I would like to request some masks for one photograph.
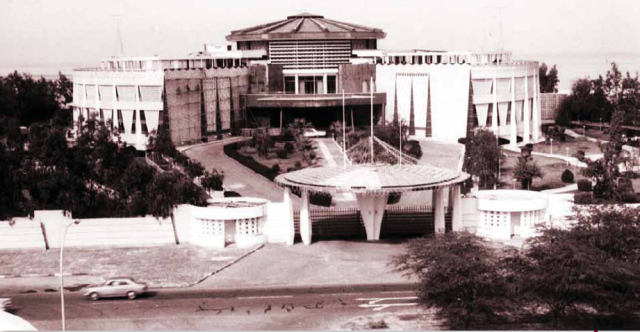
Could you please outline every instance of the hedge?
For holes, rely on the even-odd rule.
[[[586,179],[582,179],[577,182],[578,190],[584,192],[588,192],[592,191],[592,182]]]
[[[244,166],[265,177],[272,182],[279,173],[276,169],[268,167],[260,163],[251,157],[243,156],[245,155],[240,154],[237,150],[243,142],[237,142],[225,145],[223,149],[224,153],[229,157],[239,162]]]

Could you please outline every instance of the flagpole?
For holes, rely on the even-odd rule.
[[[347,157],[346,152],[346,130],[345,109],[345,97],[344,88],[342,91],[342,104],[343,108],[342,112],[343,118],[343,164],[343,170],[346,170],[346,161]]]
[[[401,121],[398,121],[399,127],[399,144],[400,142],[399,149],[400,153],[399,164],[402,165],[402,128]]]
[[[374,78],[370,77],[370,90],[371,110],[371,121],[370,123],[371,127],[371,131],[370,136],[371,134],[370,140],[371,158],[371,162],[373,165],[374,161],[374,156],[373,135],[373,125],[374,127],[373,118],[374,118],[373,113],[373,79]]]

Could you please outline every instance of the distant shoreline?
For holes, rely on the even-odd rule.
[[[581,53],[519,53],[513,52],[513,58],[521,60],[527,60],[538,61],[541,63],[546,63],[549,68],[556,64],[558,69],[560,82],[558,88],[560,92],[569,92],[572,84],[575,80],[588,77],[592,78],[596,78],[600,75],[605,76],[607,71],[611,66],[611,62],[617,62],[619,69],[623,72],[629,72],[633,76],[635,73],[640,72],[640,54],[636,53],[623,52]],[[40,63],[16,65],[0,65],[0,76],[6,76],[16,70],[20,73],[27,73],[31,75],[35,78],[58,79],[58,72],[62,72],[67,77],[72,78],[74,68],[99,67],[99,60],[89,64],[87,62],[79,63]]]

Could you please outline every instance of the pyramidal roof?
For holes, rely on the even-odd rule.
[[[225,39],[232,41],[271,40],[312,39],[382,39],[387,35],[380,29],[323,18],[325,16],[306,13],[300,13],[302,14],[292,15],[283,20],[268,23],[247,28],[233,31]]]

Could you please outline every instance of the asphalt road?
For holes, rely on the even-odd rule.
[[[355,317],[391,312],[412,310],[417,312],[418,306],[414,293],[409,291],[377,291],[358,293],[304,294],[279,292],[272,294],[259,293],[255,294],[227,294],[214,291],[166,289],[153,291],[146,295],[134,300],[118,299],[103,299],[95,302],[82,297],[81,291],[65,293],[66,322],[67,330],[320,330],[335,329]],[[60,313],[60,293],[33,293],[14,296],[11,300],[17,309],[14,313],[29,321],[40,330],[61,330]]]

